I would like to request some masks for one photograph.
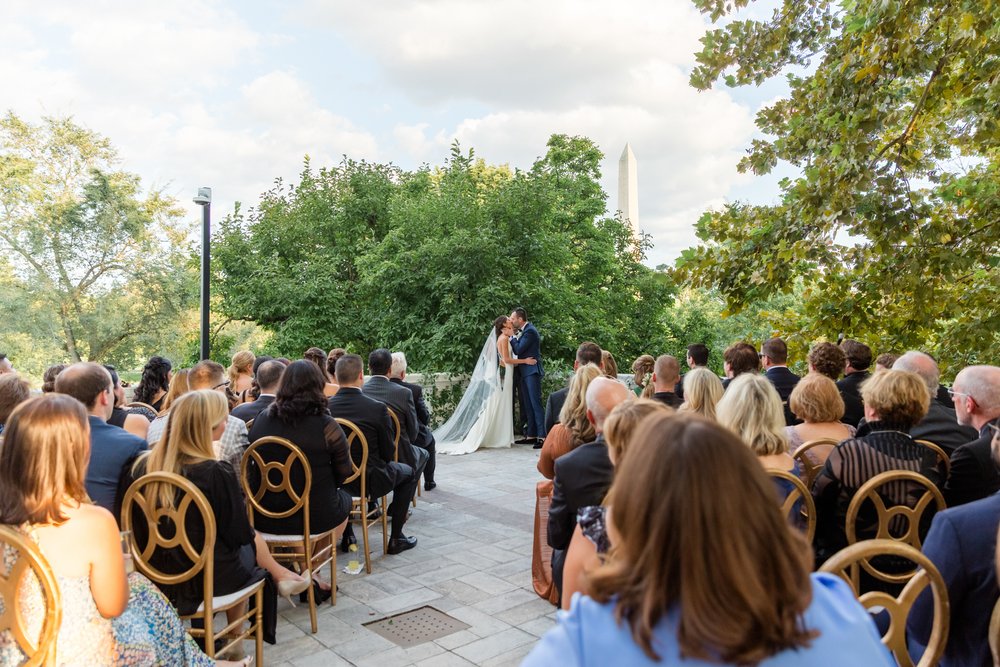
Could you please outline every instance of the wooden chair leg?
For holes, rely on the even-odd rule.
[[[371,574],[371,560],[369,539],[369,535],[368,531],[369,525],[367,514],[367,506],[365,503],[362,510],[361,527],[363,535],[363,544],[365,555],[365,561],[366,573]]]
[[[256,628],[255,635],[255,665],[264,665],[263,658],[263,587],[256,593],[255,624]]]

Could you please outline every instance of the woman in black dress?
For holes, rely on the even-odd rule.
[[[154,356],[149,359],[143,370],[141,378],[134,391],[133,400],[152,406],[158,413],[162,408],[162,402],[169,388],[171,377],[172,364],[168,359],[158,356]]]
[[[266,436],[276,436],[289,440],[298,446],[309,461],[312,474],[310,494],[310,529],[313,534],[334,529],[338,540],[346,525],[351,505],[351,494],[341,486],[352,473],[350,454],[343,431],[329,413],[324,392],[325,379],[315,363],[305,360],[292,362],[283,372],[274,402],[254,420],[249,436],[251,442]],[[295,534],[303,530],[303,512],[298,512],[288,518],[276,520],[254,514],[254,524],[257,529],[268,533]],[[291,509],[292,503],[286,494],[266,493],[260,501],[270,511],[279,512]],[[270,447],[265,445],[259,451],[266,462],[286,459],[287,451],[278,446]],[[304,472],[300,466],[294,466],[291,475],[293,487],[300,490],[304,484]]]

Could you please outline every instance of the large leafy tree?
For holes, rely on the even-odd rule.
[[[739,169],[765,175],[782,162],[794,166],[799,175],[781,181],[782,199],[772,206],[735,203],[704,215],[696,227],[703,246],[686,251],[679,262],[680,275],[695,285],[717,287],[735,310],[792,288],[802,280],[801,315],[809,334],[832,337],[841,332],[887,347],[928,346],[956,364],[991,358],[1000,340],[1000,312],[994,301],[1000,282],[997,264],[1000,237],[1000,3],[995,0],[783,0],[768,20],[741,20],[727,15],[746,6],[750,0],[693,0],[712,20],[734,19],[705,35],[691,83],[702,90],[723,79],[730,86],[758,84],[785,73],[791,93],[760,111],[756,121],[763,135],[752,143]]]
[[[47,118],[35,126],[10,113],[0,120],[0,249],[7,258],[3,306],[8,334],[26,336],[44,349],[60,351],[48,362],[90,360],[133,364],[141,354],[167,349],[179,341],[176,323],[190,304],[195,284],[186,262],[184,230],[178,224],[179,212],[174,202],[155,192],[143,194],[137,176],[115,169],[117,155],[108,140],[66,118]]]

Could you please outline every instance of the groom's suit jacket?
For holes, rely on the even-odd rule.
[[[540,351],[540,336],[536,328],[529,321],[522,330],[519,338],[511,338],[510,343],[512,349],[519,359],[534,358],[538,361],[536,365],[520,364],[514,367],[519,369],[522,377],[537,374],[544,377],[544,371]]]

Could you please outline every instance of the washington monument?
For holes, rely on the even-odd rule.
[[[621,212],[624,219],[630,222],[633,229],[638,229],[639,219],[638,198],[637,162],[630,146],[627,142],[619,162],[618,193],[618,208]]]

